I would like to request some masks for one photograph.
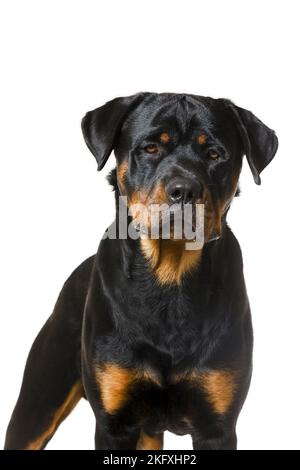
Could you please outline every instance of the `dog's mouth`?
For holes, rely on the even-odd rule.
[[[221,235],[220,225],[216,220],[216,216],[215,212],[208,204],[200,203],[194,204],[175,204],[171,205],[165,204],[155,204],[141,205],[140,203],[138,208],[130,207],[130,214],[132,218],[135,229],[141,236],[153,239],[168,239],[174,241],[178,240],[189,241],[199,241],[203,243],[218,239]]]

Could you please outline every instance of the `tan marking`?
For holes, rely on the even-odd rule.
[[[229,371],[213,371],[207,373],[202,376],[202,385],[204,389],[207,394],[208,401],[212,406],[215,412],[219,414],[225,414],[228,410],[233,400],[236,385],[234,380],[234,376],[233,372]]]
[[[205,228],[205,240],[206,242],[211,239],[216,237],[220,237],[222,234],[222,225],[223,205],[219,203],[212,204],[210,201],[205,204],[205,220],[204,224]]]
[[[138,190],[134,192],[130,198],[130,204],[137,204],[141,203],[146,205],[147,207],[151,204],[161,204],[166,203],[168,199],[163,185],[162,183],[158,183],[151,192],[151,193],[144,188]]]
[[[229,207],[231,203],[235,193],[236,187],[234,193],[229,196],[226,200],[218,201],[213,203],[209,199],[205,204],[205,213],[204,217],[205,221],[204,223],[205,231],[205,241],[207,242],[209,239],[222,236],[222,218],[224,214]]]
[[[99,387],[103,406],[108,413],[113,414],[120,410],[128,400],[131,388],[135,384],[140,381],[151,381],[158,385],[160,385],[159,379],[155,374],[148,370],[139,370],[123,367],[119,365],[111,363],[106,363],[104,366],[96,370],[96,381]]]
[[[169,133],[165,132],[163,132],[160,136],[160,141],[164,144],[166,144],[170,142],[171,138]]]
[[[100,386],[100,390],[102,402],[105,409],[108,413],[113,414],[121,408],[128,399],[128,391],[130,387],[135,380],[135,371],[121,367],[115,364],[106,364],[103,370],[96,371],[96,379]]]
[[[229,409],[232,403],[237,385],[236,382],[236,372],[231,370],[209,370],[207,371],[196,371],[180,373],[173,377],[172,382],[177,383],[181,381],[188,381],[200,387],[205,391],[208,401],[211,405],[215,413],[220,414],[225,414]]]
[[[131,217],[137,222],[141,223],[143,226],[148,227],[149,221],[150,221],[150,217],[147,203],[147,199],[148,195],[144,190],[136,190],[131,196],[128,200],[128,205],[130,212]]]
[[[155,204],[164,204],[168,202],[168,198],[165,191],[164,187],[160,182],[155,188],[152,194],[151,193],[150,203]]]
[[[137,444],[137,450],[162,450],[163,448],[163,433],[155,436],[150,436],[145,433],[142,430]]]
[[[151,225],[151,205],[153,204],[157,205],[156,207],[152,205],[152,215],[159,211],[158,205],[159,206],[167,203],[167,197],[164,188],[162,184],[158,184],[150,195],[145,189],[141,189],[134,192],[129,199],[128,204],[132,218],[136,221],[142,224],[145,228],[149,230]]]
[[[183,275],[193,270],[198,264],[201,258],[202,250],[185,250],[185,240],[153,240],[149,238],[141,238],[141,248],[145,257],[149,262],[150,266],[161,285],[174,283],[179,285],[181,283]]]
[[[239,173],[234,175],[232,179],[232,187],[229,193],[225,199],[221,200],[213,200],[210,192],[205,188],[204,194],[203,201],[205,205],[204,222],[205,234],[205,242],[212,238],[219,237],[222,235],[222,218],[224,214],[230,205],[234,196],[236,192],[237,187],[239,178]]]
[[[118,164],[117,171],[117,179],[121,190],[123,193],[125,183],[125,179],[128,168],[128,161],[126,160],[119,165]]]
[[[208,138],[209,137],[205,134],[201,134],[199,135],[197,140],[200,145],[201,145],[205,144]]]
[[[173,283],[180,284],[182,280],[183,275],[193,270],[200,261],[202,250],[185,250],[186,240],[168,240],[145,238],[141,238],[141,248],[145,257],[149,262],[151,268],[158,280],[160,284],[171,284]],[[164,188],[162,184],[157,184],[150,196],[143,190],[136,191],[130,198],[129,205],[133,219],[141,223],[147,230],[150,238],[151,215],[150,204],[162,205],[167,203],[167,197]],[[192,243],[192,240],[188,242]]]
[[[56,410],[51,419],[50,426],[37,438],[26,446],[25,450],[39,450],[43,448],[50,438],[51,438],[62,421],[67,417],[78,402],[84,395],[82,384],[79,380],[72,388],[63,404]]]
[[[151,204],[162,204],[166,203],[168,199],[164,188],[162,184],[160,183],[155,186],[155,187],[151,193],[151,194],[145,189],[140,189],[136,191],[132,194],[130,198],[129,205],[136,204],[143,204],[148,207]]]
[[[143,189],[139,189],[132,194],[129,201],[129,205],[138,204],[140,203],[145,204],[148,196],[147,191]]]

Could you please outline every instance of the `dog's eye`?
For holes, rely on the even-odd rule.
[[[209,150],[207,156],[208,154],[208,158],[212,160],[218,160],[220,157],[219,153],[215,150]]]
[[[144,149],[147,153],[153,154],[158,152],[159,150],[157,145],[155,144],[151,144],[147,145]]]

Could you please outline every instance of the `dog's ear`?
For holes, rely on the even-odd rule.
[[[271,161],[275,155],[278,148],[278,140],[275,132],[268,127],[262,122],[251,112],[247,110],[230,103],[230,108],[232,109],[237,127],[243,143],[243,150],[246,156],[249,165],[252,172],[255,183],[259,185],[261,184],[260,174],[263,170]]]
[[[110,101],[104,105],[86,114],[81,123],[83,135],[86,143],[88,147],[97,160],[98,166],[98,170],[101,170],[105,164],[114,147],[117,138],[123,123],[129,112],[143,100],[145,93],[140,93],[132,96],[117,98]]]

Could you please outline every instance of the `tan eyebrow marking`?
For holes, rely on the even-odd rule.
[[[200,145],[202,145],[206,143],[207,139],[208,138],[206,134],[201,134],[199,135],[197,140]]]
[[[165,144],[170,142],[171,138],[169,133],[165,132],[163,132],[160,136],[160,141]]]

